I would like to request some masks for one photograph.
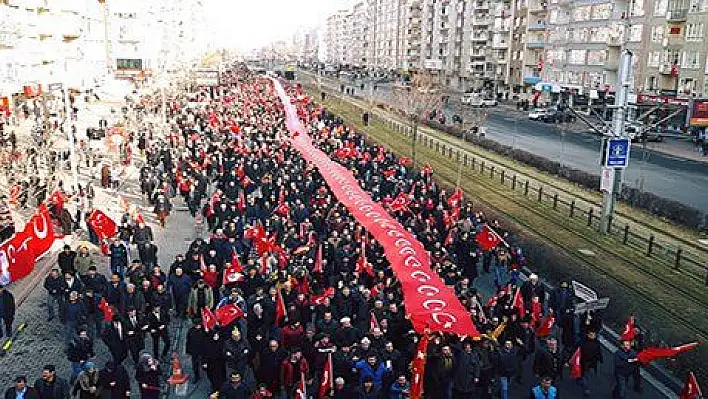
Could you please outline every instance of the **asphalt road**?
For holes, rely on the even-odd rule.
[[[487,129],[487,137],[504,144],[523,149],[530,152],[559,162],[570,167],[599,175],[601,171],[600,162],[600,138],[589,132],[570,132],[549,124],[528,120],[523,114],[500,107],[488,108]],[[650,192],[665,198],[695,207],[704,213],[708,213],[708,164],[651,151],[651,147],[662,144],[647,143],[645,151],[640,143],[633,146],[630,153],[631,157],[630,165],[625,171],[623,178],[624,184]],[[354,85],[350,83],[346,86],[356,88],[356,94],[366,97],[373,95],[374,100],[390,104],[390,84],[377,84],[377,90],[371,90],[371,86],[365,85],[364,91],[360,90],[360,80]],[[470,117],[470,108],[465,108],[460,105],[459,96],[453,96],[445,110],[448,122],[456,112],[466,119]],[[340,90],[339,86],[323,79],[322,84],[329,89]]]

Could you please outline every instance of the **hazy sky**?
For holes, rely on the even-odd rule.
[[[213,31],[215,45],[220,47],[248,49],[261,47],[277,40],[284,39],[290,40],[294,32],[301,26],[308,27],[315,27],[334,11],[356,4],[357,0],[204,0],[206,11],[210,16],[209,20],[213,21],[213,25],[207,30]]]

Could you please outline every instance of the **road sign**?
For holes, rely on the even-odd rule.
[[[608,307],[610,301],[609,297],[606,297],[595,300],[576,304],[575,307],[575,314],[585,313],[589,311],[592,311],[604,309]]]
[[[62,83],[52,83],[48,85],[48,89],[49,91],[62,90],[63,88],[63,87]]]
[[[602,172],[600,190],[603,191],[608,192],[612,191],[614,183],[615,169],[611,167],[603,167]]]
[[[572,284],[575,296],[581,299],[586,302],[596,301],[598,298],[596,292],[590,288],[578,282],[573,280]]]
[[[605,167],[623,168],[628,166],[630,150],[630,138],[611,138],[608,141],[606,152],[605,161]]]

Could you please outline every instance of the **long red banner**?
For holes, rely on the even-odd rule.
[[[329,158],[326,154],[315,147],[302,125],[289,98],[278,81],[273,80],[277,92],[285,108],[286,116],[286,124],[292,135],[290,141],[306,160],[315,165],[336,197],[381,245],[396,277],[401,283],[406,311],[416,331],[423,334],[425,329],[474,337],[479,337],[470,314],[458,300],[453,289],[449,287],[431,270],[428,255],[423,245],[392,217],[362,189],[349,171]]]
[[[41,256],[50,249],[54,241],[55,237],[50,215],[46,205],[41,205],[37,211],[30,219],[22,231],[18,231],[9,239],[0,245],[0,284],[5,285],[13,281],[16,281],[28,275],[34,268],[36,259]]]

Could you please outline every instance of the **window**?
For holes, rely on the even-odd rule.
[[[651,51],[653,52],[649,52],[648,57],[647,65],[651,67],[658,67],[660,64],[661,56],[661,52],[659,51]]]
[[[652,27],[651,34],[651,41],[654,42],[660,42],[663,40],[664,34],[664,26],[662,25],[658,25],[660,26],[656,26]]]
[[[654,16],[663,16],[666,14],[668,7],[668,0],[655,0],[654,7]]]
[[[633,4],[631,12],[631,16],[642,16],[645,14],[644,5],[644,0],[635,0]]]
[[[613,5],[610,3],[606,3],[604,4],[600,4],[593,7],[592,14],[592,19],[594,20],[609,19],[611,15]]]
[[[124,69],[142,69],[142,60],[140,59],[117,59],[116,62],[117,69],[121,70]]]
[[[685,37],[686,41],[697,41],[699,42],[703,40],[703,27],[704,27],[703,23],[688,23],[686,26],[686,32]]]
[[[585,6],[583,7],[579,7],[572,10],[572,16],[574,21],[585,21],[590,20],[591,11],[591,7],[589,6]]]
[[[629,41],[632,42],[638,42],[642,40],[643,25],[634,25],[630,27],[630,32]]]
[[[657,77],[655,76],[648,76],[645,81],[645,89],[649,91],[656,90],[657,88]]]
[[[684,51],[681,58],[681,67],[688,69],[698,69],[700,65],[700,52]]]
[[[575,49],[570,51],[569,58],[569,63],[572,64],[580,65],[585,64],[586,54],[586,50],[583,50]]]
[[[692,12],[699,12],[701,9],[701,0],[690,0],[690,6],[689,11]]]
[[[587,64],[590,65],[602,65],[605,63],[606,59],[606,51],[604,50],[592,50],[587,52]]]
[[[556,9],[554,9],[550,11],[549,21],[552,25],[553,24],[557,23],[558,19],[558,12],[560,12]]]

